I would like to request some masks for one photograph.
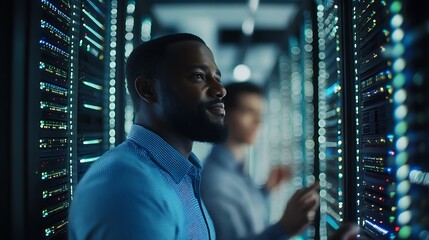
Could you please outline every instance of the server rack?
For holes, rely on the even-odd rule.
[[[23,159],[20,177],[26,176],[22,187],[22,195],[17,198],[23,203],[14,207],[11,214],[22,212],[21,233],[13,233],[20,238],[45,239],[64,239],[67,235],[67,212],[73,197],[73,189],[86,169],[90,159],[94,160],[116,142],[115,134],[117,127],[115,120],[121,116],[115,107],[116,87],[123,85],[117,70],[123,67],[123,57],[116,58],[116,46],[111,43],[122,43],[114,38],[118,30],[118,12],[121,8],[121,3],[117,1],[89,0],[41,0],[23,4],[15,8],[28,8],[28,40],[25,44],[28,51],[24,56],[26,64],[24,68],[26,92],[24,108],[27,113],[24,130],[25,147],[23,147]]]
[[[397,211],[396,215],[398,226],[398,239],[429,239],[429,166],[428,162],[429,130],[427,124],[429,116],[429,100],[428,96],[429,88],[429,72],[428,67],[429,61],[428,52],[429,32],[427,27],[429,23],[429,18],[426,11],[428,4],[416,1],[393,1],[390,6],[391,17],[389,19],[392,30],[392,40],[389,51],[392,58],[392,68],[394,75],[392,82],[394,91],[393,104],[395,150],[394,165],[396,169],[396,189]]]
[[[268,94],[268,100],[266,104],[266,109],[262,129],[262,137],[260,141],[263,143],[263,158],[268,164],[264,164],[269,168],[273,166],[289,163],[284,159],[283,153],[287,152],[288,148],[282,149],[282,130],[286,127],[283,122],[283,110],[281,105],[282,101],[281,92],[279,91],[278,82],[276,82],[271,84]],[[278,221],[282,215],[287,194],[284,189],[280,189],[272,195],[271,202],[271,211],[272,213],[270,217],[272,222]],[[269,155],[264,154],[269,151]],[[255,161],[258,161],[257,157]]]
[[[371,239],[395,239],[398,229],[396,218],[396,185],[394,159],[396,152],[394,145],[394,128],[392,119],[393,113],[393,91],[392,80],[394,76],[391,57],[386,54],[392,40],[392,30],[389,23],[391,16],[391,7],[392,1],[353,1],[353,5],[355,60],[356,108],[357,152],[357,214],[357,221],[363,227],[365,234]]]
[[[293,167],[292,152],[291,116],[291,103],[289,78],[291,74],[290,63],[290,55],[286,53],[280,56],[272,79],[266,87],[267,93],[267,99],[261,131],[261,135],[255,148],[255,154],[259,154],[268,164],[268,168],[277,165],[287,165]],[[270,221],[275,222],[279,220],[283,214],[287,201],[292,195],[297,187],[293,183],[289,183],[282,186],[276,191],[270,194]]]
[[[77,116],[71,116],[75,121],[75,132],[77,144],[75,155],[78,159],[76,172],[78,181],[86,171],[91,164],[104,152],[108,149],[109,144],[108,117],[108,109],[114,110],[114,101],[111,109],[108,105],[109,99],[108,94],[116,90],[105,83],[108,76],[108,62],[104,59],[108,59],[109,54],[108,49],[109,44],[108,39],[108,25],[110,21],[109,8],[108,2],[88,0],[81,1],[81,8],[78,19],[80,18],[79,31],[79,43],[77,56],[78,61],[75,74],[77,80],[75,81],[77,90],[71,93],[76,102],[73,111]],[[116,143],[114,138],[112,138],[112,144]]]
[[[29,124],[38,126],[33,133],[38,141],[38,149],[34,147],[35,143],[33,137],[29,138],[32,153],[30,162],[34,164],[28,171],[35,170],[32,174],[36,186],[31,186],[33,198],[29,199],[28,206],[38,203],[32,213],[30,218],[37,219],[37,223],[32,226],[32,235],[40,239],[59,238],[66,238],[67,212],[71,198],[70,171],[68,155],[68,144],[69,114],[70,110],[69,106],[70,72],[73,28],[77,27],[72,21],[72,4],[68,1],[54,1],[40,0],[41,16],[37,16],[40,32],[39,48],[34,50],[34,55],[40,54],[38,65],[38,78],[33,80],[38,82],[39,92],[33,91],[29,93],[35,95],[30,97],[37,100],[33,102],[39,105],[34,121]],[[36,111],[35,106],[31,110]]]
[[[427,158],[429,132],[426,124],[428,117],[428,68],[428,18],[425,12],[426,4],[413,1],[382,1],[358,0],[342,1],[329,0],[325,1],[315,1],[317,5],[318,81],[318,135],[321,191],[320,228],[320,239],[326,239],[345,222],[357,222],[363,229],[363,235],[370,239],[429,239],[429,201],[428,186],[429,178]],[[303,56],[292,52],[300,45],[291,37],[288,46],[292,53],[281,58],[280,81],[290,79],[290,84],[280,84],[281,91],[286,90],[286,95],[282,98],[282,109],[286,109],[291,117],[298,112],[303,93],[298,91],[291,91],[294,85],[294,78],[301,78],[306,63],[295,60]],[[295,164],[304,164],[303,158],[297,158],[299,139],[285,138]],[[299,128],[292,117],[281,120],[290,127]],[[299,74],[292,75],[300,69]]]
[[[282,215],[287,201],[296,190],[314,183],[315,179],[315,157],[316,149],[314,123],[316,117],[314,103],[315,99],[314,72],[313,51],[314,47],[313,22],[311,8],[304,4],[291,30],[287,32],[284,44],[284,51],[279,58],[276,73],[267,86],[268,96],[268,110],[264,118],[264,135],[261,140],[265,149],[264,160],[268,160],[271,165],[285,164],[292,167],[293,175],[288,184],[272,195],[272,220],[278,220]],[[297,238],[299,239],[318,239],[317,223],[309,228]]]
[[[314,123],[315,119],[314,110],[314,90],[313,79],[314,75],[313,70],[313,24],[310,10],[306,9],[304,5],[298,21],[299,22],[295,34],[289,36],[288,42],[290,61],[290,76],[284,79],[289,87],[291,128],[288,129],[291,140],[291,150],[293,171],[295,175],[291,182],[294,190],[309,186],[315,181],[316,172],[314,170],[315,150],[315,138]],[[316,228],[312,225],[299,237],[303,239],[315,239],[316,235]]]
[[[338,199],[331,199],[331,203],[325,197],[325,188],[321,192],[321,236],[340,226],[342,222],[349,221],[357,222],[364,230],[364,235],[371,239],[427,239],[427,209],[428,196],[425,182],[427,167],[423,161],[427,143],[427,130],[422,124],[427,117],[426,98],[421,94],[427,90],[425,78],[428,48],[422,44],[428,38],[424,29],[427,23],[427,18],[423,11],[424,7],[415,2],[395,1],[318,1],[319,43],[320,52],[319,91],[319,115],[322,120],[329,102],[325,98],[337,87],[339,95],[336,105],[341,107],[337,126],[339,131],[344,131],[338,137],[338,146],[344,146],[336,152],[343,156],[337,156],[339,161],[331,167],[339,166],[338,177],[331,173],[332,178],[325,183],[329,184],[341,182],[338,189]],[[338,68],[336,77],[339,81],[338,86],[324,83],[336,72],[328,67],[336,58]],[[319,143],[323,154],[324,139],[326,121],[319,122]],[[325,154],[319,155],[321,171],[321,183],[328,174],[323,173],[327,159]],[[332,216],[326,211],[332,202],[340,207],[331,212],[339,213],[337,221],[332,221]],[[336,54],[329,47],[336,34]],[[335,33],[330,26],[333,19],[340,30]],[[345,184],[349,179],[356,179],[356,184]],[[324,232],[326,224],[328,231]],[[350,200],[356,199],[355,204]]]
[[[344,221],[344,207],[345,187],[344,183],[345,171],[345,161],[344,157],[345,151],[344,145],[345,135],[343,107],[345,105],[344,96],[344,79],[342,39],[340,27],[341,14],[339,1],[317,1],[318,42],[319,52],[318,64],[319,68],[317,84],[318,84],[318,124],[319,162],[320,172],[319,177],[321,189],[320,194],[321,199],[320,204],[320,239],[326,239],[331,235],[333,231],[337,230]]]
[[[291,159],[285,159],[290,153],[290,146],[282,149],[283,142],[284,140],[282,132],[290,125],[286,125],[284,121],[288,120],[283,119],[285,110],[282,105],[283,100],[281,92],[279,88],[279,82],[276,81],[270,84],[269,91],[268,89],[266,108],[262,125],[262,136],[258,141],[262,143],[263,148],[261,152],[262,157],[255,157],[254,160],[261,162],[261,158],[265,163],[265,172],[269,172],[270,167],[279,165],[290,164]],[[286,199],[287,199],[291,192],[291,188],[280,188],[271,194],[270,203],[270,211],[271,213],[270,218],[271,222],[277,222],[283,214]],[[253,168],[256,173],[258,168],[257,166]],[[264,175],[264,180],[266,179]]]

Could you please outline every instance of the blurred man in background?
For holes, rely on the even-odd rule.
[[[262,89],[258,86],[249,82],[233,83],[226,86],[227,95],[224,99],[225,107],[227,113],[225,119],[229,132],[227,140],[221,144],[214,145],[206,160],[202,174],[202,184],[201,188],[203,199],[213,220],[218,239],[224,240],[247,239],[282,239],[296,235],[303,231],[313,220],[319,203],[318,184],[316,183],[308,188],[297,191],[289,201],[282,218],[275,224],[269,226],[269,193],[291,177],[291,169],[284,166],[275,167],[271,170],[266,184],[262,188],[257,187],[244,169],[246,156],[245,151],[248,146],[254,144],[261,124],[264,102],[264,94]]]

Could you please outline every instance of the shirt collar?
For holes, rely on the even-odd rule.
[[[127,138],[132,141],[136,143],[138,146],[147,150],[151,158],[155,161],[173,178],[176,183],[179,183],[183,178],[193,167],[200,171],[202,167],[200,161],[191,151],[189,158],[187,159],[157,134],[139,125],[133,124],[130,133]]]
[[[214,145],[208,158],[209,159],[214,159],[211,161],[214,161],[226,168],[229,169],[236,170],[242,172],[243,170],[243,161],[239,161],[235,156],[230,149],[223,144],[217,144],[215,145]]]

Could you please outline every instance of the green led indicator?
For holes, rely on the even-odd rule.
[[[395,161],[397,166],[401,166],[407,163],[408,159],[408,154],[406,152],[402,152],[398,154]]]
[[[408,124],[404,121],[402,121],[398,123],[395,127],[395,131],[396,135],[397,135],[401,136],[405,134],[408,128]]]
[[[400,73],[396,75],[393,80],[393,84],[396,88],[400,88],[404,85],[405,81],[405,75],[401,73]]]
[[[401,44],[396,44],[393,49],[393,51],[394,55],[398,56],[402,55],[405,51],[405,49],[403,45]]]
[[[410,237],[412,230],[410,226],[403,226],[399,232],[399,237],[403,239],[408,239]]]
[[[392,3],[390,8],[393,13],[397,13],[401,10],[402,6],[401,2],[397,1],[396,1]]]
[[[390,35],[390,32],[388,30],[384,29],[382,31],[383,33],[386,37]]]

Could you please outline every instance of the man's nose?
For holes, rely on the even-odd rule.
[[[209,93],[212,97],[221,98],[225,97],[226,95],[226,90],[224,87],[217,79],[213,78],[212,77],[209,92]]]

